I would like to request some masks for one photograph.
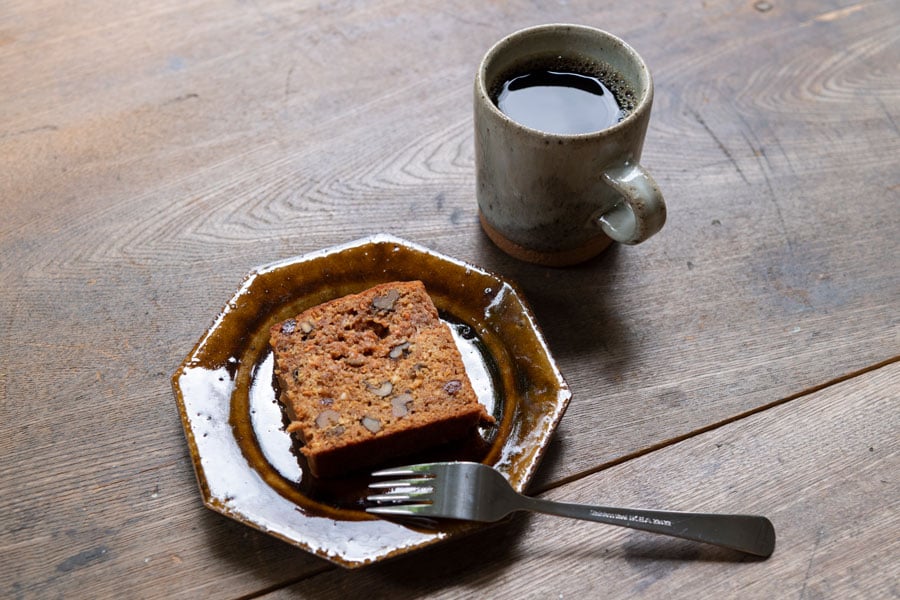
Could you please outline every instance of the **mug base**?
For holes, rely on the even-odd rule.
[[[571,266],[588,260],[600,254],[612,243],[612,239],[601,233],[584,244],[576,248],[560,251],[549,252],[530,249],[510,240],[498,231],[488,222],[483,213],[479,210],[479,219],[483,230],[494,244],[507,254],[517,259],[542,266],[559,267]]]

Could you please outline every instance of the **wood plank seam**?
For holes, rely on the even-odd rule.
[[[783,398],[697,429],[687,433],[603,463],[594,468],[561,478],[541,487],[529,490],[529,494],[538,495],[607,469],[706,433],[773,408],[821,391],[825,389],[877,370],[900,361],[900,354],[855,371],[842,375]]]

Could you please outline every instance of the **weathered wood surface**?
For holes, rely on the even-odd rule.
[[[0,446],[0,595],[13,597],[176,596],[240,597],[278,589],[361,592],[371,583],[416,594],[427,585],[395,581],[412,566],[440,570],[439,560],[469,556],[469,546],[435,550],[354,577],[202,508],[167,378],[251,267],[384,230],[507,275],[525,291],[575,396],[535,484],[536,491],[568,482],[550,496],[588,500],[608,477],[621,478],[623,499],[702,504],[764,479],[780,448],[796,448],[795,470],[814,468],[822,451],[836,468],[803,487],[786,481],[783,495],[766,490],[751,508],[781,517],[788,537],[770,563],[687,562],[683,545],[607,533],[596,547],[593,529],[553,523],[588,546],[578,553],[548,534],[550,521],[535,519],[478,538],[500,570],[430,583],[428,591],[452,596],[482,589],[513,598],[534,588],[550,592],[566,555],[582,574],[573,591],[614,584],[594,563],[618,573],[641,566],[616,584],[623,597],[642,589],[712,595],[715,585],[749,587],[763,598],[782,572],[801,595],[840,597],[853,587],[896,598],[896,571],[878,560],[900,534],[895,517],[879,530],[866,493],[843,497],[841,511],[817,511],[875,457],[835,454],[844,437],[872,426],[879,473],[890,464],[900,383],[894,366],[863,374],[900,356],[900,5],[895,2],[817,2],[594,3],[196,2],[6,2],[0,10]],[[643,159],[665,191],[671,214],[663,233],[640,247],[617,248],[581,267],[555,271],[521,264],[496,251],[478,229],[474,205],[471,87],[475,65],[491,42],[522,26],[551,21],[580,22],[613,31],[639,49],[656,77],[656,101]],[[707,473],[712,457],[682,451],[727,430],[743,440],[745,472],[725,482]],[[802,394],[848,376],[849,398]],[[868,409],[870,385],[879,393],[878,419],[852,421],[850,408]],[[839,542],[818,532],[845,532],[860,551],[841,556]],[[848,531],[839,518],[862,513],[870,524]],[[732,419],[735,423],[670,447],[666,444]],[[782,420],[797,417],[809,424],[796,434]],[[802,492],[807,514],[784,502]],[[744,425],[777,434],[738,436]],[[800,586],[800,564],[808,565],[810,586]],[[676,466],[681,477],[668,479],[664,465]],[[709,487],[682,496],[710,476]]]

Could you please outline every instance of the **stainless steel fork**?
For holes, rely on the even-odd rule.
[[[374,482],[368,487],[381,492],[368,496],[368,500],[376,505],[366,509],[369,513],[388,516],[434,517],[489,522],[497,521],[514,511],[525,510],[622,526],[725,547],[762,557],[771,556],[775,545],[775,532],[772,523],[764,516],[696,513],[593,506],[555,502],[523,495],[516,492],[501,473],[486,465],[467,462],[445,462],[421,464],[383,470],[372,473],[375,478],[394,478]]]

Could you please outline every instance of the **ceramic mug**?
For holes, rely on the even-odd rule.
[[[650,72],[641,57],[622,40],[606,32],[586,26],[555,24],[523,29],[499,41],[485,55],[476,74],[474,100],[476,179],[479,216],[483,229],[496,245],[516,258],[543,265],[564,266],[578,263],[600,254],[613,240],[627,245],[641,243],[660,230],[666,219],[666,209],[662,194],[650,174],[639,163],[654,95]],[[552,133],[525,126],[503,113],[497,103],[498,92],[510,75],[527,71],[529,67],[556,56],[594,65],[619,78],[630,95],[630,109],[622,119],[601,130],[584,133]]]

